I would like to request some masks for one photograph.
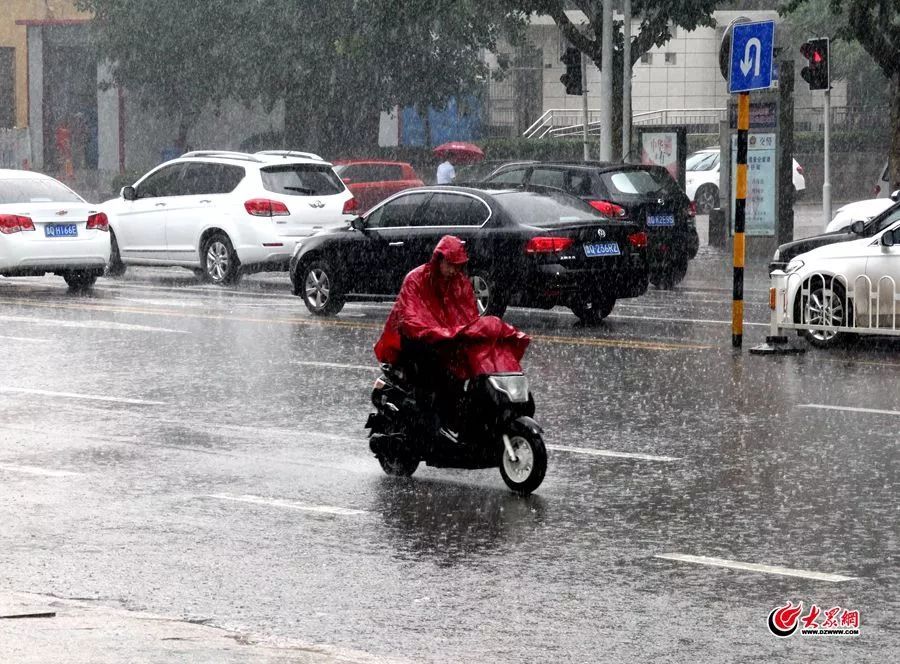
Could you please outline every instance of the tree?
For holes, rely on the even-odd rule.
[[[672,38],[672,27],[676,26],[689,31],[701,26],[715,26],[712,14],[716,8],[717,0],[632,0],[633,17],[641,22],[636,32],[632,30],[631,65],[636,64],[644,54],[654,47],[663,45]],[[602,53],[602,27],[603,21],[601,0],[524,0],[517,5],[523,10],[551,16],[566,39],[576,48],[590,58],[599,69],[603,70]],[[614,40],[613,51],[613,151],[614,159],[620,156],[621,149],[624,42],[622,30],[623,22],[614,20],[613,31]],[[574,7],[581,11],[584,17],[582,22],[576,23],[565,11]]]
[[[139,94],[144,103],[170,115],[179,114],[184,132],[205,106],[228,98],[263,102],[270,108],[282,100],[285,106],[285,145],[334,152],[376,143],[379,113],[397,105],[444,106],[451,97],[461,98],[480,88],[488,71],[482,55],[484,49],[493,50],[502,35],[516,39],[524,27],[524,15],[501,2],[483,3],[476,0],[412,0],[401,3],[391,0],[260,0],[254,1],[212,0],[196,3],[173,0],[76,0],[80,8],[94,12],[101,52],[112,64],[115,83]]]
[[[894,0],[827,0],[827,15],[835,24],[834,37],[845,41],[858,43],[879,67],[890,84],[890,126],[891,136],[889,154],[891,188],[900,188],[900,4]],[[816,0],[789,0],[779,10],[785,15],[809,9]]]

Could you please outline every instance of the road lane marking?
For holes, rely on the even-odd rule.
[[[723,320],[703,319],[669,318],[665,317],[634,316],[627,315],[609,315],[608,319],[617,319],[644,320],[660,322],[688,323],[695,324],[705,324],[726,325],[730,326],[732,322]],[[745,326],[770,327],[770,323],[752,322],[745,322],[742,324]]]
[[[831,582],[855,581],[856,577],[847,576],[836,574],[810,571],[784,567],[734,561],[720,558],[688,555],[675,553],[666,553],[664,554],[657,554],[653,557],[668,560],[700,564],[786,576],[796,577]]]
[[[72,328],[103,329],[133,331],[144,331],[183,334],[192,334],[186,331],[109,321],[72,321],[68,320],[35,318],[23,316],[0,315],[0,320],[45,326]]]
[[[289,363],[294,365],[320,367],[327,368],[335,368],[357,370],[367,371],[371,372],[378,371],[381,369],[376,365],[362,365],[346,364],[326,362],[304,361],[294,361]]]
[[[0,335],[0,339],[4,339],[17,341],[34,342],[50,342],[53,340],[44,338],[23,337]]]
[[[660,456],[637,453],[630,453],[607,450],[555,445],[546,445],[547,449],[557,451],[596,456],[654,461],[669,462],[679,461],[680,458],[665,456]]]
[[[246,316],[227,316],[179,311],[167,311],[134,307],[120,307],[105,305],[93,305],[84,306],[31,302],[12,299],[0,299],[0,304],[61,309],[73,309],[81,311],[104,311],[208,320],[278,324],[382,330],[385,324],[336,319],[326,320],[314,320],[306,318],[261,318]],[[613,339],[540,335],[532,335],[533,339],[557,344],[582,346],[613,347],[632,349],[669,351],[682,350],[708,350],[715,347],[711,345],[686,344],[623,339]]]
[[[70,399],[78,399],[94,401],[140,405],[167,405],[165,402],[98,395],[83,394],[66,392],[26,388],[20,388],[5,386],[0,386],[0,392],[12,393],[29,394],[54,397],[62,397]]]
[[[82,473],[49,469],[38,467],[19,465],[0,463],[0,471],[5,471],[39,476],[54,477],[63,477],[78,476]]]
[[[850,407],[836,406],[820,404],[798,404],[796,408],[831,410],[864,413],[900,416],[900,411],[873,409],[868,408]]]
[[[368,511],[321,505],[311,505],[303,503],[278,499],[271,499],[258,496],[248,495],[212,494],[207,497],[222,500],[282,508],[314,513],[318,513],[342,516],[355,516],[368,514]]]

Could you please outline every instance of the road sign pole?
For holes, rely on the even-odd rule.
[[[830,89],[825,89],[824,94],[824,178],[822,189],[823,203],[824,223],[826,227],[830,222],[832,217],[831,212],[831,192],[830,169],[830,130],[831,118]]]
[[[588,135],[589,113],[587,78],[587,60],[582,52],[581,56],[582,88],[583,131],[583,159],[586,163],[590,159]]]
[[[745,220],[746,216],[748,136],[750,109],[749,93],[744,92],[739,94],[738,101],[737,130],[736,179],[733,257],[733,299],[732,322],[732,347],[741,348],[743,332],[743,305],[745,246]]]

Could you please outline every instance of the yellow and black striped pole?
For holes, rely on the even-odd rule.
[[[747,187],[747,172],[748,138],[750,108],[749,93],[738,94],[737,135],[735,214],[734,223],[733,268],[732,346],[739,349],[742,345],[743,327],[743,305],[745,246],[745,226]]]

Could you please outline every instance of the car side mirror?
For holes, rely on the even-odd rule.
[[[353,219],[350,224],[352,228],[358,231],[362,232],[366,232],[366,226],[365,222],[363,218],[358,216]]]
[[[881,242],[882,246],[889,247],[895,246],[895,242],[897,238],[895,236],[896,230],[892,230],[894,231],[889,231],[883,234],[881,238]]]
[[[890,194],[890,199],[895,202],[896,202],[900,201],[900,189],[896,190]]]
[[[863,235],[865,228],[865,222],[861,220],[856,220],[850,227],[850,231],[857,235]]]
[[[121,193],[122,198],[127,201],[133,201],[137,199],[137,193],[134,187],[129,185],[122,188]]]

